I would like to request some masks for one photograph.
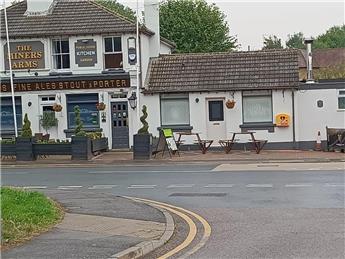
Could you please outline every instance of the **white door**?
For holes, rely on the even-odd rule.
[[[213,99],[207,101],[207,138],[214,141],[214,145],[219,145],[218,141],[226,139],[226,127],[224,117],[224,100],[222,99]]]

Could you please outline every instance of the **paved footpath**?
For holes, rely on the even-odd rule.
[[[145,244],[155,241],[160,240],[165,242],[162,237],[167,227],[166,222],[168,214],[145,204],[108,194],[67,190],[44,190],[44,193],[64,206],[66,210],[66,214],[62,222],[49,231],[19,246],[6,251],[2,252],[2,259],[18,258],[33,259],[49,259],[62,258],[66,259],[81,258],[95,258],[99,259],[104,258],[118,258],[117,255],[127,249],[133,251],[133,247],[139,248]]]

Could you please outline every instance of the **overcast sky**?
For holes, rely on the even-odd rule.
[[[345,8],[343,0],[329,1],[289,1],[278,0],[272,1],[244,0],[240,1],[226,0],[206,0],[210,3],[214,3],[226,14],[228,23],[230,27],[230,35],[237,35],[238,41],[241,45],[241,49],[247,50],[248,46],[252,49],[261,49],[264,35],[274,34],[281,38],[284,44],[288,34],[292,34],[295,32],[303,32],[305,36],[316,36],[324,32],[333,25],[340,25],[344,24],[344,16]],[[136,0],[120,0],[118,1],[133,8],[136,8]],[[143,0],[139,2],[139,8],[143,10]]]
[[[248,46],[252,49],[261,49],[264,35],[269,35],[274,34],[281,38],[284,44],[287,37],[287,35],[296,32],[303,32],[305,36],[316,36],[324,32],[333,25],[340,25],[344,24],[344,17],[345,9],[344,0],[323,1],[319,0],[314,1],[308,0],[301,1],[295,0],[268,0],[264,1],[254,0],[205,0],[210,3],[214,3],[226,14],[228,23],[230,27],[230,35],[236,35],[243,50],[247,50]],[[136,7],[136,0],[117,0],[135,10]],[[143,11],[143,0],[139,0],[139,9]],[[5,0],[7,4],[13,0]]]

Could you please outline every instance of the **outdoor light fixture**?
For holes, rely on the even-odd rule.
[[[135,109],[137,105],[137,100],[136,93],[134,92],[132,92],[132,95],[128,98],[129,104],[132,109]]]

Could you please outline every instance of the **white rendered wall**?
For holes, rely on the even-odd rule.
[[[337,97],[338,89],[320,89],[318,90],[301,90],[296,93],[296,107],[297,105],[296,121],[298,121],[296,129],[297,137],[297,141],[315,141],[317,136],[317,132],[320,131],[322,140],[326,140],[326,126],[333,128],[345,128],[345,110],[338,110],[338,99]],[[317,108],[317,100],[323,100],[323,108]]]

